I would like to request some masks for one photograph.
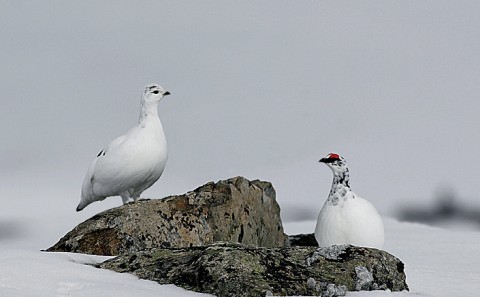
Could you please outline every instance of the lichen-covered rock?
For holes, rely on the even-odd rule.
[[[384,251],[347,245],[328,248],[306,247],[263,248],[230,243],[217,243],[211,245],[186,248],[160,248],[123,255],[102,263],[100,267],[120,272],[132,273],[143,279],[153,280],[161,284],[174,284],[189,290],[213,294],[219,296],[265,296],[269,294],[278,295],[330,296],[343,296],[347,290],[351,291],[356,290],[389,289],[393,291],[409,290],[405,279],[403,262]]]
[[[237,177],[215,183],[211,182],[183,195],[173,196],[158,200],[143,200],[105,211],[80,224],[68,233],[47,251],[59,251],[83,253],[101,255],[118,255],[122,253],[131,253],[157,247],[183,247],[203,245],[219,241],[234,242],[269,247],[277,247],[284,246],[287,238],[283,231],[280,215],[280,208],[276,201],[275,191],[271,183],[256,180],[251,182],[241,177]]]

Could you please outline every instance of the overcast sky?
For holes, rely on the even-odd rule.
[[[317,161],[329,152],[338,152],[346,158],[350,168],[352,189],[375,204],[382,214],[389,216],[401,203],[430,201],[438,190],[451,189],[462,199],[473,202],[479,199],[477,191],[480,142],[478,138],[480,100],[480,2],[476,1],[334,1],[7,1],[0,2],[0,95],[2,104],[0,120],[0,200],[0,225],[16,224],[26,232],[48,224],[53,216],[63,223],[53,227],[60,236],[83,220],[101,211],[122,204],[118,196],[93,204],[80,213],[75,213],[83,177],[92,159],[109,142],[137,123],[140,95],[146,83],[157,82],[172,93],[158,106],[169,144],[169,160],[163,177],[141,196],[154,198],[183,193],[207,182],[239,175],[271,181],[276,189],[284,220],[315,218],[328,194],[332,179],[330,169]]]

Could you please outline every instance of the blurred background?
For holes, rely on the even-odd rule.
[[[46,248],[79,223],[99,212],[122,204],[118,196],[93,204],[76,214],[82,180],[91,161],[107,143],[137,123],[140,98],[146,83],[157,82],[173,94],[160,103],[159,111],[169,143],[169,159],[163,177],[141,197],[158,198],[186,192],[208,182],[240,175],[273,182],[285,222],[314,220],[328,195],[332,178],[330,170],[317,161],[331,151],[345,156],[350,168],[352,190],[375,204],[383,216],[453,228],[480,229],[480,205],[477,191],[480,142],[478,138],[480,100],[480,2],[476,1],[334,1],[144,1],[140,2],[118,1],[0,1],[0,97],[2,104],[0,120],[0,244],[17,248]]]

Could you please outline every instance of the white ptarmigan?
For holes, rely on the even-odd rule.
[[[360,246],[378,248],[382,248],[384,241],[384,228],[382,219],[375,207],[368,201],[360,197],[351,190],[349,182],[349,172],[344,158],[334,153],[330,153],[319,161],[326,164],[333,171],[333,183],[327,200],[323,206],[319,214],[315,231],[315,237],[320,247],[326,247],[334,245],[349,244]]]
[[[120,195],[125,205],[131,198],[136,202],[143,191],[152,186],[160,177],[164,170],[167,159],[167,143],[163,128],[158,115],[157,107],[162,98],[170,93],[157,84],[147,84],[141,100],[139,121],[137,125],[121,136],[115,139],[99,153],[90,165],[82,185],[81,200],[76,210],[80,211],[93,202],[103,200],[107,197]]]

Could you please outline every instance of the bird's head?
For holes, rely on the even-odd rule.
[[[158,103],[165,96],[170,95],[170,92],[164,90],[160,85],[153,83],[152,84],[148,84],[145,89],[143,96],[144,101],[147,103]]]
[[[341,156],[335,153],[331,153],[319,160],[319,162],[325,163],[333,172],[335,174],[343,173],[348,170],[346,164],[345,159]]]

